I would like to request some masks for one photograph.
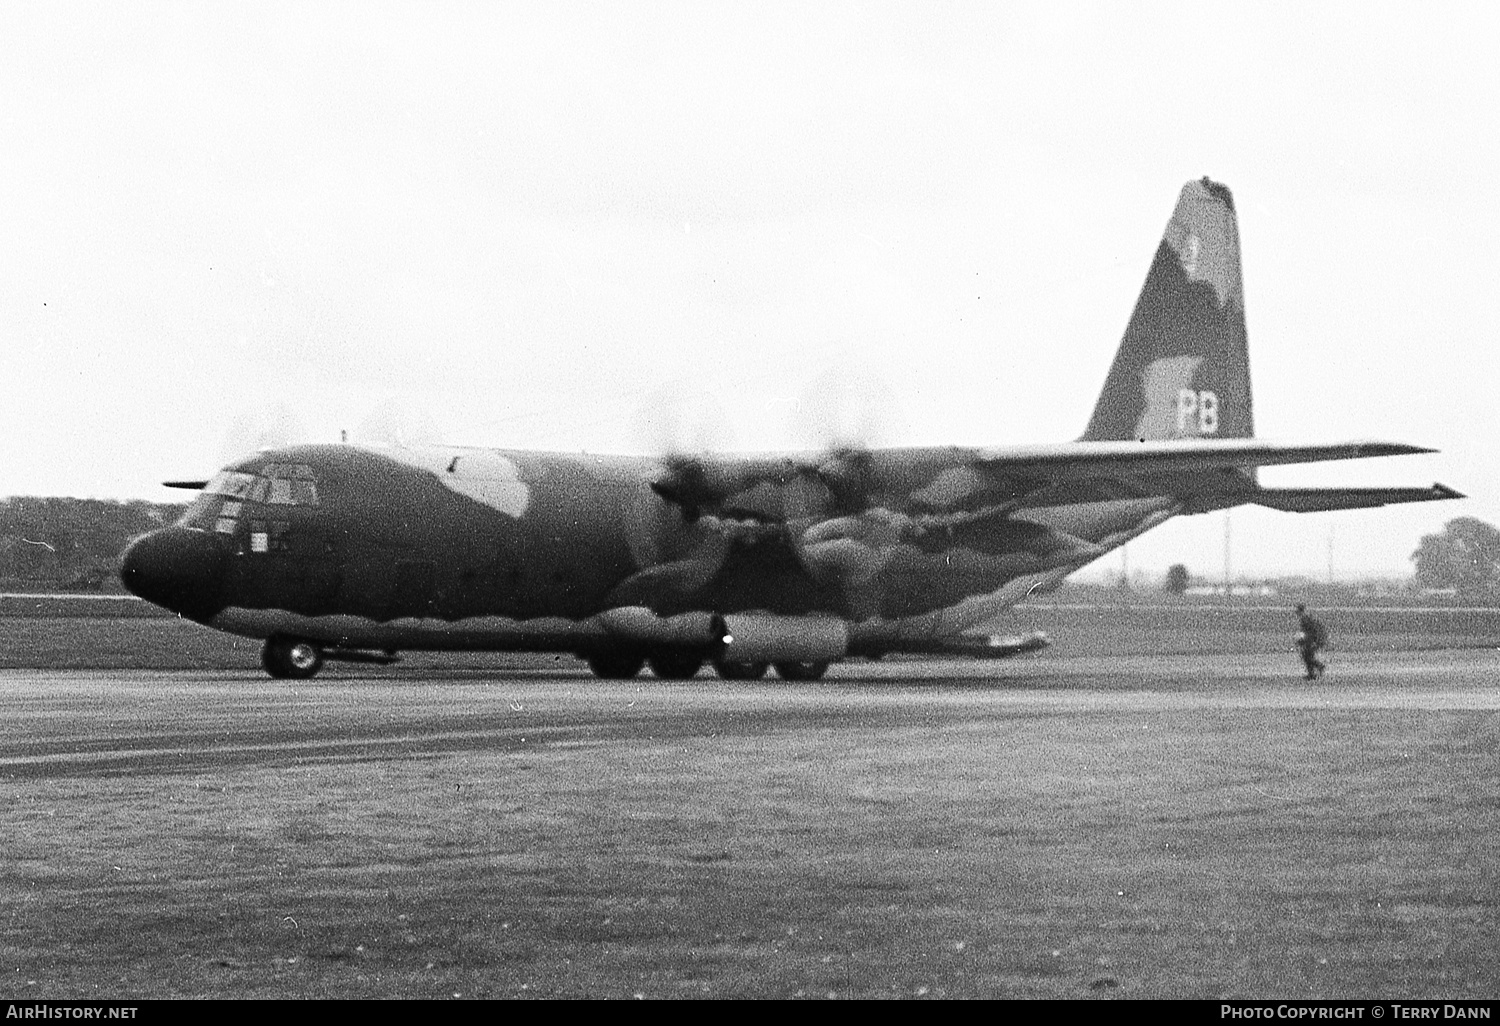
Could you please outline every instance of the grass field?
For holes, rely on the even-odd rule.
[[[270,682],[255,665],[255,646],[172,620],[30,621],[31,631],[7,634],[6,659],[145,666],[145,670],[0,672],[0,964],[9,997],[1239,997],[1492,998],[1500,993],[1500,658],[1469,620],[1444,633],[1426,623],[1420,652],[1351,620],[1327,680],[1302,684],[1280,612],[1230,629],[1178,621],[1146,623],[1057,611],[1054,652],[1000,663],[851,663],[817,685],[593,681],[566,659],[420,655],[395,668],[340,667],[310,683]]]

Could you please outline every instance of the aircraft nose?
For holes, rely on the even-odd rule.
[[[149,533],[131,543],[123,555],[120,574],[123,585],[139,597],[198,621],[206,621],[223,608],[222,591],[225,553],[215,536],[202,531],[174,526]]]

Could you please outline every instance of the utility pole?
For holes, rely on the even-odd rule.
[[[1226,509],[1224,519],[1224,550],[1223,554],[1224,570],[1224,584],[1226,599],[1232,595],[1231,532],[1231,521],[1229,511]]]

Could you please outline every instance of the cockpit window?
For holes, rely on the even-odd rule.
[[[270,463],[255,472],[224,470],[212,478],[185,512],[179,523],[197,529],[241,538],[243,544],[245,517],[257,516],[256,505],[315,507],[320,504],[316,477],[310,465],[292,463]],[[282,551],[271,542],[269,551]]]
[[[203,490],[205,494],[224,496],[232,499],[281,505],[306,506],[318,506],[318,495],[316,479],[311,467],[304,464],[267,464],[258,475],[233,471],[223,471],[214,477]]]
[[[261,471],[269,483],[268,493],[264,501],[272,504],[310,506],[319,505],[315,476],[310,466],[303,464],[269,464]]]
[[[222,471],[213,478],[203,490],[205,493],[225,496],[240,499],[248,498],[257,478],[251,474],[229,471]]]

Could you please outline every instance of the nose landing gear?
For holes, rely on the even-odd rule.
[[[262,665],[271,677],[279,679],[307,679],[313,677],[321,668],[324,662],[324,655],[321,647],[311,641],[281,636],[275,636],[266,640],[261,655]]]

